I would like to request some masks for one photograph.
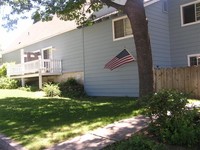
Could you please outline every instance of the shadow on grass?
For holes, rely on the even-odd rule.
[[[138,113],[139,108],[137,106],[136,101],[132,98],[105,98],[107,97],[96,98],[94,97],[84,98],[80,100],[59,98],[43,99],[38,99],[19,97],[18,98],[12,97],[0,99],[0,132],[20,142],[24,145],[30,144],[33,140],[34,137],[40,136],[40,138],[47,138],[48,136],[52,136],[51,143],[55,143],[74,136],[82,134],[86,131],[91,130],[100,126],[105,125],[114,121],[131,116]],[[65,134],[58,138],[53,137],[53,135],[58,132],[65,132]]]

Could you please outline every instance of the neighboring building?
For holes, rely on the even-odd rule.
[[[13,70],[9,69],[11,78],[22,78],[39,77],[41,87],[41,80],[46,81],[59,81],[66,80],[67,77],[72,76],[83,82],[86,92],[92,96],[130,96],[134,97],[138,96],[139,90],[139,86],[137,65],[137,61],[125,64],[112,71],[104,68],[105,64],[118,54],[125,48],[137,59],[133,38],[129,21],[125,15],[117,13],[115,9],[105,7],[96,14],[97,18],[94,25],[78,29],[74,22],[64,22],[54,18],[52,22],[38,23],[32,26],[29,31],[24,34],[9,50],[3,54],[3,62],[11,62],[22,63],[18,65],[19,71],[16,70],[16,66],[13,66]],[[145,2],[145,7],[148,20],[152,49],[154,67],[168,67],[194,65],[198,65],[200,60],[200,23],[200,1],[194,0],[150,0]],[[40,65],[40,71],[37,69]],[[122,2],[125,0],[117,0]]]

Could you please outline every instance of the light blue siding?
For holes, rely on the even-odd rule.
[[[83,50],[82,31],[79,29],[75,30],[74,30],[58,35],[48,39],[31,45],[23,48],[25,52],[32,51],[40,50],[47,47],[51,46],[55,49],[52,51],[53,57],[53,59],[61,59],[62,61],[62,66],[63,72],[72,72],[83,71]]]
[[[85,80],[85,87],[86,91],[89,95],[98,96],[136,96],[138,93],[138,83],[137,66],[136,62],[132,62],[124,65],[112,71],[108,70],[109,69],[104,69],[105,64],[109,61],[125,48],[134,56],[136,56],[136,54],[133,42],[133,37],[125,40],[115,41],[113,43],[112,34],[112,21],[108,20],[94,25],[95,26],[84,28],[85,38],[85,76],[84,74]]]
[[[181,25],[181,20],[180,5],[186,4],[197,0],[169,0],[169,18],[170,32],[171,52],[172,66],[176,67],[181,66],[187,66],[188,64],[187,55],[192,54],[200,53],[200,23],[183,27]]]
[[[20,57],[21,51],[20,50],[16,50],[8,53],[3,54],[2,57],[2,62],[4,63],[9,62],[7,63],[11,62],[15,62],[16,64],[21,63],[21,55]]]
[[[146,13],[148,20],[150,36],[152,50],[153,60],[154,67],[158,67],[156,66],[163,67],[167,67],[171,66],[170,51],[170,46],[169,31],[168,14],[162,11],[162,0],[158,2],[153,4],[148,7],[146,7]]]
[[[56,49],[53,52],[53,59],[63,59],[63,72],[69,72],[84,71],[84,83],[85,89],[88,94],[92,96],[126,96],[137,97],[139,94],[139,87],[138,74],[137,61],[132,62],[119,67],[112,71],[104,68],[105,64],[113,58],[125,48],[137,59],[133,37],[117,41],[113,41],[112,24],[112,19],[108,19],[94,25],[80,29],[73,30],[42,41],[23,48],[26,51],[33,51],[51,46],[52,46]],[[148,18],[153,57],[153,62],[154,66],[171,66],[170,51],[169,26],[167,13],[162,12],[162,1],[160,1],[146,7],[146,13]]]
[[[130,96],[134,97],[138,96],[139,91],[139,87],[137,62],[133,62],[124,65],[112,71],[104,69],[104,65],[114,57],[125,48],[134,56],[136,57],[135,44],[134,46],[133,38],[130,38],[117,41],[113,41],[112,32],[112,20],[107,20],[90,27],[84,28],[85,37],[84,41],[85,41],[85,86],[86,91],[89,95],[98,96]],[[149,27],[152,46],[153,56],[154,61],[154,66],[170,66],[170,52],[169,33],[168,18],[168,14],[162,12],[162,3],[158,2],[146,8],[147,15],[149,22]]]

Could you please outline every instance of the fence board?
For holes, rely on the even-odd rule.
[[[162,89],[175,89],[181,91],[181,92],[190,93],[192,98],[200,98],[200,67],[198,67],[194,66],[196,67],[191,67],[173,68],[163,68],[155,69],[154,72],[154,87],[156,92],[157,92]]]
[[[197,70],[198,75],[197,76],[197,86],[198,88],[197,93],[198,93],[197,96],[198,99],[200,97],[200,67],[198,67]],[[198,96],[199,96],[199,97],[198,97]]]

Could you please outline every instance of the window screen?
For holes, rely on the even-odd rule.
[[[195,4],[183,7],[183,23],[185,24],[195,22],[195,5],[193,5]]]

